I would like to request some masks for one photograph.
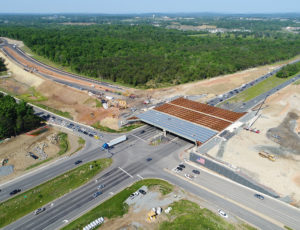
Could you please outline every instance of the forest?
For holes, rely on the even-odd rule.
[[[11,136],[15,136],[38,127],[41,125],[41,118],[35,115],[33,108],[23,101],[17,103],[14,98],[8,95],[4,95],[0,92],[0,140],[11,137]]]
[[[0,23],[0,36],[8,37],[23,41],[34,52],[64,66],[70,67],[73,72],[102,80],[125,84],[135,87],[150,88],[179,84],[208,78],[233,72],[290,58],[300,53],[300,36],[296,34],[273,32],[272,27],[260,36],[249,33],[243,35],[237,34],[197,34],[191,32],[167,29],[145,24],[139,25],[117,24],[93,24],[88,26],[68,25],[53,23],[48,24],[24,25],[15,23],[6,25]],[[259,22],[260,28],[267,28],[263,22]],[[238,23],[234,21],[228,20],[232,24]]]
[[[4,61],[1,57],[0,59],[0,72],[6,71],[7,69]]]
[[[300,64],[299,62],[295,62],[297,63],[290,64],[283,67],[276,75],[277,77],[282,78],[286,78],[294,75],[300,72]]]

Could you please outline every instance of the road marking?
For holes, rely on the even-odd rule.
[[[68,223],[70,221],[67,220],[63,220],[64,223]]]
[[[118,167],[118,168],[132,178],[133,178],[133,176],[120,167]]]
[[[114,193],[112,192],[108,193],[111,195],[114,195]]]
[[[132,136],[143,141],[143,142],[148,143],[148,142],[141,138],[133,134],[129,134]]]
[[[143,181],[144,178],[138,174],[137,173],[137,177],[141,178]]]
[[[203,186],[182,176],[167,169],[163,169],[169,173],[174,175],[196,186],[204,190],[232,203],[250,212],[255,214],[276,225],[283,228],[284,226],[282,223],[267,216],[261,213],[235,201],[222,195]]]
[[[171,140],[169,141],[172,142],[173,142],[177,140],[178,139],[180,138],[176,137]]]

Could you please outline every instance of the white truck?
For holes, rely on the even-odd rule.
[[[123,135],[119,137],[112,140],[108,142],[103,144],[102,147],[103,151],[105,149],[108,149],[114,146],[115,145],[120,143],[126,140],[127,140],[127,139],[126,135]]]

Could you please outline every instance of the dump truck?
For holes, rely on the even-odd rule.
[[[102,150],[112,148],[113,146],[118,144],[126,140],[127,140],[127,136],[125,135],[123,135],[119,137],[114,139],[109,142],[103,144],[102,146]]]

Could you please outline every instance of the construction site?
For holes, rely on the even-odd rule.
[[[32,101],[68,114],[68,117],[83,124],[92,125],[97,124],[117,130],[130,118],[138,118],[144,122],[182,137],[191,141],[200,146],[238,123],[245,113],[238,113],[203,104],[209,100],[257,78],[287,63],[287,61],[250,69],[236,73],[196,82],[160,89],[140,90],[86,81],[80,78],[75,78],[63,72],[58,72],[46,66],[35,64],[22,56],[10,47],[4,47],[5,51],[0,53],[0,57],[4,58],[8,68],[12,73],[11,77],[0,80],[0,88],[21,97],[26,97]],[[259,112],[255,118],[247,123],[242,123],[232,130],[234,134],[221,142],[205,153],[211,157],[230,164],[248,176],[279,193],[281,197],[286,197],[287,201],[300,206],[300,156],[299,135],[300,129],[299,110],[300,88],[299,84],[293,84],[281,90],[268,98],[262,106],[254,107],[254,113],[260,108]],[[22,49],[23,44],[17,41],[9,40],[10,44],[15,44]],[[164,121],[159,124],[155,121],[158,116]],[[178,130],[178,121],[185,122]],[[16,60],[8,58],[8,54]],[[170,125],[167,127],[162,125],[162,123]],[[17,163],[14,171],[18,171]],[[51,157],[51,152],[46,154]],[[24,165],[22,170],[29,165]],[[33,158],[28,156],[27,160]],[[12,162],[12,158],[7,162]]]
[[[251,178],[263,185],[276,191],[284,200],[293,204],[298,207],[300,206],[300,118],[299,102],[300,100],[300,85],[296,83],[285,88],[268,98],[263,105],[260,105],[253,109],[256,114],[260,106],[261,108],[256,117],[241,127],[235,130],[235,135],[227,140],[225,139],[213,148],[206,153],[216,159],[226,162],[238,171]]]
[[[41,162],[48,161],[52,161],[62,156],[57,154],[60,150],[59,145],[59,128],[48,126],[41,129],[29,133],[23,134],[0,143],[0,161],[1,165],[0,178],[0,182],[4,182],[10,180],[19,176],[30,169],[38,167]],[[78,142],[78,137],[69,132],[68,135],[69,149],[63,156],[68,156],[76,151],[80,146]]]

